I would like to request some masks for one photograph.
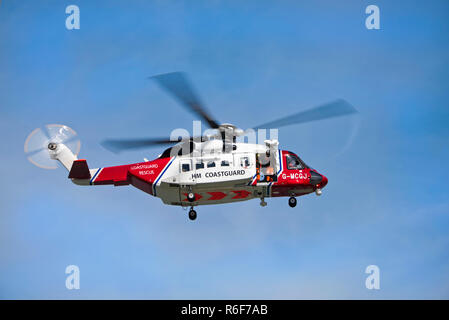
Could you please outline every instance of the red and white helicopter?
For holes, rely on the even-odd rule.
[[[319,196],[328,182],[327,178],[304,163],[295,153],[279,149],[277,139],[265,140],[263,144],[237,142],[238,138],[247,136],[250,131],[244,131],[230,124],[220,124],[210,116],[192,89],[183,73],[176,72],[150,77],[191,111],[204,120],[217,133],[210,135],[184,138],[182,142],[164,139],[106,140],[101,144],[111,151],[118,152],[123,150],[173,144],[154,160],[123,165],[90,169],[85,159],[76,158],[80,148],[80,142],[75,139],[76,133],[67,126],[57,125],[47,125],[45,130],[36,129],[28,137],[25,143],[25,150],[31,162],[41,167],[55,168],[54,164],[47,162],[57,160],[69,171],[68,178],[77,185],[91,186],[106,185],[122,186],[131,185],[149,194],[160,198],[166,204],[190,207],[188,217],[194,221],[197,216],[194,206],[243,201],[258,198],[261,206],[266,206],[265,197],[289,197],[288,202],[291,208],[297,205],[296,197],[315,192]],[[254,127],[253,129],[269,129],[357,113],[355,108],[343,100],[337,100],[332,102]]]

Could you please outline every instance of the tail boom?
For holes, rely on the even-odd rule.
[[[106,167],[94,169],[89,169],[86,159],[79,159],[63,144],[54,144],[49,150],[51,158],[59,161],[69,172],[68,178],[74,183],[78,185],[112,185],[116,186],[131,185],[151,195],[155,195],[155,189],[166,170],[170,165],[174,158],[170,157],[166,158],[159,158],[155,160],[141,163],[137,163],[117,166]]]

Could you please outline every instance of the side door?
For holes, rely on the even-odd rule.
[[[187,201],[187,195],[192,189],[196,182],[196,177],[194,164],[191,158],[185,159],[180,159],[179,164],[179,196],[181,202]]]
[[[190,185],[195,184],[196,181],[195,168],[193,165],[192,158],[187,158],[189,159],[180,159],[179,164],[179,181],[181,185]]]

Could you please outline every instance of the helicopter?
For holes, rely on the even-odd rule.
[[[164,204],[190,208],[187,215],[191,221],[197,218],[195,207],[202,205],[220,204],[259,199],[262,207],[267,205],[266,198],[275,197],[288,197],[288,205],[293,208],[297,205],[297,197],[313,193],[320,196],[328,181],[326,176],[309,166],[294,152],[279,149],[279,142],[276,138],[263,140],[263,144],[246,142],[244,138],[249,136],[259,129],[277,129],[284,126],[355,114],[357,110],[345,100],[340,99],[244,130],[228,123],[220,123],[211,116],[193,89],[185,73],[173,72],[150,77],[163,89],[176,99],[183,106],[207,123],[214,134],[179,138],[109,139],[102,142],[103,147],[115,153],[127,150],[158,146],[170,146],[155,159],[136,163],[91,169],[85,159],[78,159],[80,144],[73,129],[63,125],[47,125],[44,130],[36,129],[26,138],[25,149],[29,160],[37,166],[50,169],[55,169],[54,160],[58,160],[69,173],[68,178],[75,184],[83,186],[97,186],[102,185],[125,186],[130,185],[162,200]]]

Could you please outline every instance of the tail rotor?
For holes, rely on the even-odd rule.
[[[58,145],[64,144],[76,157],[80,150],[81,144],[76,132],[68,126],[57,124],[48,124],[41,128],[37,128],[32,131],[25,140],[24,151],[27,156],[27,158],[31,163],[40,168],[47,169],[54,169],[58,168],[55,158],[50,155],[57,150]]]

